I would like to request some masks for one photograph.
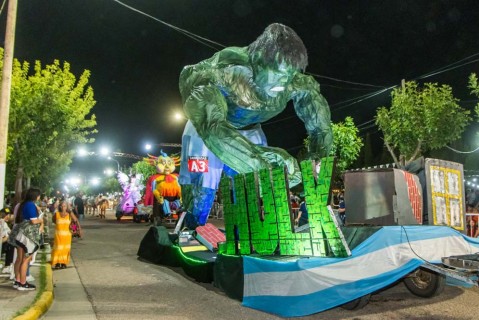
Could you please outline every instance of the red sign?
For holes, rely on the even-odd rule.
[[[208,160],[206,156],[192,156],[188,158],[188,168],[189,172],[208,172]]]
[[[401,171],[404,175],[406,182],[408,190],[408,195],[411,205],[414,217],[415,217],[419,224],[422,224],[423,220],[422,211],[422,198],[420,193],[419,188],[411,173],[405,171]]]

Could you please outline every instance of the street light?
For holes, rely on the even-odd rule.
[[[180,109],[176,109],[172,114],[172,118],[177,122],[181,122],[185,120],[187,121],[188,119],[184,114],[182,110]]]
[[[110,156],[108,156],[108,159],[116,162],[117,164],[117,168],[118,170],[116,171],[120,172],[120,166],[119,162],[115,159],[114,159]]]
[[[170,147],[181,148],[182,146],[181,144],[175,143],[157,143],[159,144],[154,144],[154,146],[166,147]],[[145,147],[146,150],[149,151],[151,150],[153,145],[151,144],[146,144]]]
[[[186,119],[182,113],[178,112],[177,111],[174,115],[174,119],[177,121],[182,121],[180,120]]]
[[[100,184],[100,179],[96,177],[92,178],[90,182],[92,184],[90,185],[97,186]]]
[[[104,156],[107,156],[110,152],[108,148],[106,147],[102,147],[100,150],[100,154]]]

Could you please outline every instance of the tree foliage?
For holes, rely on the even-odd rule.
[[[472,94],[476,96],[479,97],[479,85],[477,75],[474,73],[472,73],[469,77],[469,82],[468,87],[471,91],[471,95]],[[477,116],[479,119],[479,103],[477,103],[475,107],[476,118]]]
[[[155,166],[154,166],[150,164],[145,161],[138,161],[132,165],[132,168],[135,173],[138,173],[142,174],[142,180],[140,184],[142,185],[146,185],[146,183],[149,177],[157,173]]]
[[[333,123],[332,127],[333,133],[333,146],[330,155],[336,156],[337,160],[337,166],[340,171],[347,169],[357,158],[363,145],[364,145],[362,139],[358,135],[358,130],[354,123],[353,118],[347,116],[344,121],[345,122]]]
[[[44,188],[52,184],[54,179],[60,179],[61,175],[68,171],[68,167],[72,160],[75,145],[94,142],[89,136],[95,132],[96,121],[95,116],[91,111],[96,102],[93,97],[93,90],[88,84],[90,73],[87,69],[77,78],[70,70],[70,65],[67,61],[62,64],[56,59],[51,65],[42,66],[40,61],[36,61],[32,71],[28,62],[21,63],[14,58],[13,67],[8,139],[7,174],[11,178],[6,181],[12,181],[11,177],[16,175],[16,179],[32,179],[33,183]],[[3,62],[3,49],[0,48],[0,57]]]
[[[385,145],[398,166],[402,167],[420,156],[426,151],[438,149],[459,138],[469,122],[469,111],[462,108],[458,105],[458,100],[453,96],[451,87],[447,85],[439,85],[435,83],[427,83],[420,89],[415,81],[407,82],[403,88],[394,89],[392,95],[391,108],[382,107],[377,110],[376,123],[383,133]]]
[[[333,145],[329,156],[335,156],[337,160],[337,166],[340,171],[347,169],[357,158],[363,145],[363,141],[358,135],[358,130],[354,123],[353,118],[347,116],[344,121],[345,122],[332,123],[333,139]],[[305,147],[307,148],[309,144],[309,137],[304,140]]]
[[[103,189],[107,192],[112,193],[117,192],[121,192],[122,190],[117,178],[115,177],[108,177],[103,184]]]

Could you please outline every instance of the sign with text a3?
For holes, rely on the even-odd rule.
[[[188,159],[188,168],[189,172],[208,172],[208,158],[205,156],[190,156]]]

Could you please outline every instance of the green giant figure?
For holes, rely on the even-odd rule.
[[[288,101],[292,100],[298,117],[304,122],[306,130],[311,140],[309,155],[310,159],[318,159],[328,155],[332,142],[329,106],[320,92],[319,84],[310,76],[303,74],[308,62],[307,51],[302,41],[292,29],[282,24],[275,23],[268,26],[265,30],[253,43],[246,47],[227,47],[209,58],[194,65],[186,66],[181,73],[179,83],[185,113],[188,119],[183,135],[181,163],[179,182],[182,186],[183,203],[188,213],[186,221],[187,226],[205,225],[223,169],[227,174],[250,172],[273,166],[286,166],[291,187],[301,182],[301,175],[296,159],[283,149],[267,146],[266,138],[261,128],[261,124],[282,112],[286,108]]]

